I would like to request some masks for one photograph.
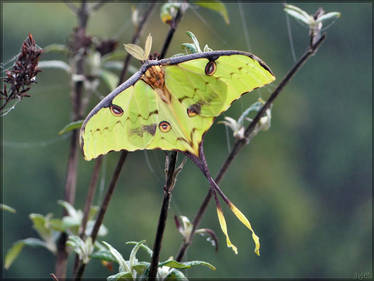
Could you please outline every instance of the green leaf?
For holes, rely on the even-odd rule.
[[[202,2],[198,1],[193,1],[192,3],[200,6],[214,11],[218,13],[222,16],[226,23],[227,24],[229,24],[230,23],[228,13],[224,3],[218,0],[213,0],[209,1]]]
[[[210,269],[212,270],[216,270],[215,266],[214,266],[211,264],[207,262],[203,261],[191,261],[187,262],[183,262],[184,265],[187,265],[191,267],[193,266],[200,265],[206,266]]]
[[[309,26],[310,25],[314,22],[314,18],[306,12],[303,10],[293,5],[287,4],[285,4],[284,7],[284,11],[297,20]]]
[[[124,44],[124,47],[127,52],[135,58],[141,61],[144,61],[145,59],[145,54],[143,48],[135,44]]]
[[[68,51],[68,47],[67,49],[66,45],[60,44],[51,44],[49,45],[44,48],[43,49],[43,53],[54,52],[58,52],[67,53]]]
[[[13,213],[16,213],[16,210],[13,208],[9,206],[4,204],[0,204],[0,209]]]
[[[146,39],[144,51],[144,55],[147,60],[151,52],[152,42],[152,38],[151,34],[148,34],[147,38]]]
[[[47,241],[51,239],[52,233],[51,229],[48,226],[48,221],[50,217],[50,215],[45,216],[45,217],[39,214],[33,214],[33,213],[29,215],[29,216],[33,223],[33,227],[43,239]]]
[[[149,256],[152,257],[153,253],[153,252],[149,247],[144,244],[140,244],[140,248],[141,248],[146,251]],[[126,242],[126,244],[131,245],[135,245],[139,243],[140,242],[134,241],[130,241]]]
[[[120,267],[120,271],[129,272],[131,271],[127,263],[121,254],[113,247],[108,243],[104,241],[102,243],[108,248],[110,252],[115,258]]]
[[[132,273],[130,272],[120,272],[118,273],[107,277],[107,281],[125,280],[133,281]]]
[[[71,68],[66,62],[58,60],[48,60],[46,61],[41,61],[38,63],[38,67],[42,69],[45,68],[51,68],[60,69],[65,71],[68,73],[72,72],[71,71]]]
[[[110,71],[103,69],[101,69],[100,73],[100,77],[109,89],[110,91],[114,90],[117,86],[118,82],[118,76],[114,73]],[[122,69],[122,66],[121,67]]]
[[[16,242],[15,242],[11,248],[8,251],[5,257],[4,267],[5,269],[9,269],[9,268],[15,259],[17,258],[25,244],[23,240],[21,240]]]
[[[201,53],[202,52],[200,46],[200,45],[196,37],[192,32],[188,31],[185,33],[192,39],[193,43],[197,50],[197,52]]]
[[[16,241],[13,245],[7,252],[6,256],[5,257],[4,267],[5,269],[9,269],[11,265],[18,256],[22,250],[25,245],[26,245],[34,247],[43,247],[48,249],[48,248],[45,242],[39,239],[33,238],[27,238],[27,239]]]
[[[58,204],[64,207],[67,212],[69,217],[73,218],[75,220],[80,223],[81,218],[82,220],[83,215],[81,210],[76,210],[71,204],[67,202],[62,200],[58,200]]]
[[[50,221],[50,225],[52,229],[56,231],[61,232],[65,231],[67,229],[64,226],[63,221],[61,219],[55,218],[56,219],[51,219]]]
[[[132,269],[133,271],[134,269],[137,273],[139,275],[143,274],[147,269],[148,267],[149,269],[150,263],[148,262],[139,262],[133,266]]]
[[[194,44],[190,43],[182,43],[182,45],[186,50],[189,53],[198,53],[198,51]],[[181,54],[184,55],[186,54]]]
[[[184,281],[188,280],[186,276],[180,271],[176,269],[175,269],[171,271],[164,280],[167,281],[177,280]]]
[[[83,248],[84,246],[84,241],[79,237],[80,236],[70,235],[67,242],[65,243],[75,251],[79,251],[78,250]]]
[[[33,247],[43,247],[49,250],[48,245],[43,241],[39,239],[35,238],[27,238],[22,240],[25,244],[25,245]]]
[[[91,237],[88,237],[84,242],[79,236],[71,235],[70,235],[66,244],[73,249],[74,252],[79,255],[80,261],[81,259],[84,264],[88,263],[93,250],[93,246]]]
[[[158,267],[165,266],[173,268],[182,269],[190,268],[192,266],[186,265],[183,263],[178,262],[174,260],[166,260],[168,261],[160,262],[158,266]]]
[[[62,135],[66,133],[76,129],[80,129],[83,123],[83,120],[77,120],[79,121],[75,121],[71,122],[65,126],[65,127],[58,132],[58,135]]]
[[[135,244],[135,245],[132,250],[130,254],[129,260],[130,268],[133,269],[131,268],[135,265],[136,259],[136,255],[142,244],[144,244],[146,240],[142,240]]]
[[[328,13],[323,15],[318,18],[316,22],[318,23],[321,22],[328,20],[334,20],[340,17],[341,15],[341,13],[337,12],[330,12]]]
[[[201,265],[209,267],[212,270],[216,270],[216,268],[214,266],[207,262],[201,261],[196,261],[182,262],[178,262],[174,260],[169,260],[159,263],[158,267],[165,266],[178,269],[186,269],[192,267],[192,266]]]
[[[306,18],[298,13],[292,10],[283,9],[288,13],[288,14],[294,18],[302,23],[303,23],[309,26],[311,24],[310,17]]]
[[[117,261],[114,256],[109,252],[111,251],[105,250],[100,250],[93,253],[92,253],[90,257],[93,258],[105,261],[112,262],[117,262]]]

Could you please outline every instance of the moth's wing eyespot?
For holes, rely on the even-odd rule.
[[[112,104],[110,107],[110,110],[113,115],[117,117],[118,117],[122,116],[124,112],[122,108],[120,106]]]
[[[205,70],[205,74],[209,76],[213,75],[215,73],[217,66],[215,62],[216,61],[209,61],[206,65]]]
[[[196,116],[197,114],[193,109],[189,108],[187,110],[187,115],[190,117]]]
[[[187,109],[187,115],[190,117],[196,116],[197,114],[197,112],[193,109],[195,108],[190,108],[192,107],[188,108]]]
[[[171,130],[171,126],[169,122],[165,121],[161,121],[159,124],[159,127],[160,131],[165,133]]]
[[[201,112],[201,104],[197,103],[193,104],[187,108],[187,114],[189,117],[193,117],[197,115]]]

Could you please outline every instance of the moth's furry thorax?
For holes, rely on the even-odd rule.
[[[151,86],[164,102],[170,104],[171,102],[171,95],[169,91],[167,89],[165,85],[165,75],[164,68],[163,70],[162,66],[159,66],[155,65],[157,66],[152,66],[148,68],[146,72],[143,75],[141,79],[149,85]]]
[[[152,66],[150,67],[149,67],[142,77],[143,82],[144,81],[154,89],[163,89],[165,85],[165,74],[163,69],[159,66]]]

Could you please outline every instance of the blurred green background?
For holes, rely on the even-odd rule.
[[[220,248],[217,254],[204,237],[196,236],[185,260],[205,260],[217,266],[216,272],[200,266],[186,272],[190,277],[239,277],[243,278],[300,277],[340,277],[353,278],[358,274],[372,274],[372,3],[303,3],[296,5],[312,14],[320,5],[327,11],[339,11],[343,15],[327,31],[327,38],[316,55],[310,59],[277,99],[272,111],[272,125],[269,131],[261,132],[238,156],[220,185],[233,202],[248,216],[261,240],[261,256],[257,257],[253,252],[254,246],[249,233],[224,206],[231,241],[240,249],[236,256],[225,244],[212,201],[200,227],[212,228],[218,235]],[[69,122],[71,117],[70,78],[64,71],[46,69],[39,75],[38,82],[31,90],[32,97],[24,99],[3,120],[3,201],[17,210],[16,214],[4,213],[2,248],[3,256],[16,240],[37,236],[27,215],[33,213],[61,215],[63,211],[56,201],[63,198],[69,143],[69,137],[57,137],[57,132]],[[203,46],[207,42],[212,49],[248,50],[260,57],[270,66],[277,78],[276,82],[237,101],[223,116],[239,117],[241,112],[260,97],[266,98],[293,64],[286,17],[281,3],[256,4],[252,3],[226,3],[231,23],[227,26],[218,13],[202,8],[189,9],[179,25],[167,56],[181,52],[181,43],[190,41],[185,32],[192,31]],[[131,249],[125,242],[131,240],[147,240],[147,244],[152,247],[162,198],[164,151],[147,151],[150,166],[146,164],[146,152],[138,151],[129,155],[104,221],[110,232],[102,239],[113,245],[127,258]],[[63,3],[16,3],[8,2],[3,4],[3,49],[5,62],[16,55],[29,31],[41,48],[53,43],[65,44],[77,21],[73,14]],[[192,219],[208,190],[208,184],[196,167],[189,161],[180,176],[173,194],[161,255],[161,260],[175,255],[182,239],[173,222],[173,215],[185,215]],[[92,15],[88,24],[88,33],[99,38],[116,38],[121,44],[130,42],[133,32],[131,20],[131,6],[137,6],[141,13],[147,4],[108,3]],[[3,277],[46,278],[54,269],[55,257],[44,249],[26,247],[10,269],[3,273]],[[216,123],[206,135],[205,144],[206,157],[212,174],[216,174],[228,153],[228,143],[224,126]],[[159,21],[160,5],[158,3],[139,42],[142,46],[147,33],[153,34],[153,51],[160,50],[169,27]],[[80,153],[76,205],[82,209],[94,162],[85,162]],[[308,29],[290,18],[293,43],[297,57],[301,56],[308,44]],[[99,201],[102,187],[107,186],[120,153],[109,153],[101,174],[101,182],[95,202]],[[105,277],[112,274],[97,261],[92,261],[87,268],[85,277]],[[67,59],[62,55],[46,54],[41,59]],[[100,100],[95,96],[91,101],[90,109]],[[99,92],[104,95],[108,92],[102,86]],[[72,256],[69,261],[69,273],[72,267]],[[133,60],[132,65],[139,68],[139,63]]]

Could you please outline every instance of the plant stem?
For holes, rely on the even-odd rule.
[[[166,55],[168,49],[173,37],[177,27],[183,15],[183,14],[180,7],[175,17],[171,23],[170,24],[170,28],[165,41],[160,55],[160,59],[164,58]]]
[[[236,141],[230,153],[223,164],[216,177],[214,181],[218,184],[222,179],[228,168],[236,157],[241,149],[248,143],[248,139],[252,137],[251,135],[261,118],[270,107],[275,100],[286,85],[301,67],[318,49],[321,44],[325,39],[325,35],[322,35],[320,39],[306,51],[289,71],[283,79],[257,114],[253,120],[245,130],[245,139],[243,139]],[[176,256],[176,261],[182,261],[187,249],[191,243],[196,230],[199,225],[202,218],[207,208],[209,202],[213,194],[212,194],[211,190],[209,190],[193,220],[193,228],[188,239],[183,242]]]
[[[174,186],[175,181],[174,180],[175,174],[175,170],[177,158],[177,152],[173,151],[171,154],[170,161],[168,166],[166,182],[164,188],[163,197],[163,201],[160,213],[156,235],[155,241],[154,243],[152,259],[150,267],[149,276],[149,280],[153,280],[156,278],[157,274],[158,265],[161,248],[162,240],[166,224],[168,212],[169,205],[171,197],[171,192]]]
[[[71,137],[69,155],[67,169],[65,189],[64,200],[73,205],[74,206],[77,174],[77,166],[78,156],[77,152],[79,132],[74,130]],[[58,279],[64,280],[66,276],[66,270],[68,254],[66,247],[66,233],[62,233],[60,239],[58,239],[58,247],[55,273]],[[81,119],[81,101],[84,88],[83,81],[76,81],[73,85],[72,95],[73,121]],[[78,11],[77,9],[78,28],[85,32],[89,15],[88,13],[86,1],[83,1]],[[75,70],[77,75],[84,75],[84,65],[85,57],[82,53],[76,61]],[[66,210],[64,210],[64,215],[66,215]]]
[[[104,217],[105,214],[114,191],[123,165],[125,161],[128,154],[128,152],[126,151],[122,151],[120,155],[120,157],[112,177],[111,181],[107,190],[99,211],[97,218],[94,225],[90,236],[92,240],[92,243],[94,243],[97,237],[100,227],[102,224]],[[75,280],[81,280],[81,278],[85,269],[85,264],[82,263],[79,268],[75,278]]]
[[[166,185],[164,187],[164,195],[161,209],[159,217],[155,240],[153,249],[153,253],[148,278],[150,280],[155,280],[157,273],[162,241],[167,219],[169,205],[171,197],[171,192],[174,187],[176,174],[175,173],[176,161],[178,153],[174,150],[171,154],[166,181]],[[171,42],[177,27],[183,15],[181,9],[179,9],[176,16],[170,24],[170,28],[161,51],[160,59],[164,58],[166,54]]]
[[[151,13],[155,6],[156,2],[151,2],[148,7],[148,8],[145,12],[132,38],[132,39],[131,43],[134,44],[137,42],[143,29],[147,19],[148,19],[151,14]],[[125,80],[125,76],[127,72],[130,60],[131,60],[132,56],[129,54],[126,55],[124,62],[124,66],[121,71],[119,78],[119,84],[120,84]]]
[[[97,183],[99,176],[101,166],[103,157],[99,156],[96,160],[95,162],[94,169],[92,174],[90,183],[88,191],[84,208],[84,214],[82,220],[80,232],[80,236],[83,240],[85,237],[85,233],[91,207],[94,197],[96,191]],[[79,255],[76,254],[75,257],[74,267],[73,272],[75,273],[78,268],[79,264]]]
[[[115,188],[122,168],[127,156],[128,152],[126,151],[121,151],[120,157],[118,161],[109,186],[102,203],[100,207],[100,210],[91,234],[92,242],[94,243],[96,239],[97,234],[103,221],[105,213],[110,201]],[[155,5],[155,3],[151,3],[145,13],[133,37],[133,42],[137,41],[145,24],[151,13],[151,12]],[[118,85],[120,85],[123,81],[129,65],[130,59],[125,59]],[[75,280],[81,280],[85,269],[86,264],[80,263],[76,272],[75,276]],[[99,159],[95,160],[99,162]],[[96,162],[95,168],[97,164]]]
[[[115,188],[122,168],[128,154],[128,152],[126,151],[122,151],[118,162],[112,177],[111,181],[100,208],[97,219],[96,220],[91,234],[92,242],[94,243],[96,239],[99,229],[102,223],[108,206]]]

